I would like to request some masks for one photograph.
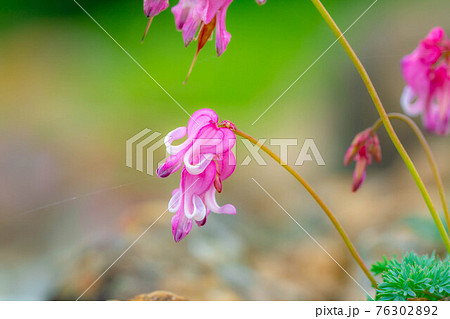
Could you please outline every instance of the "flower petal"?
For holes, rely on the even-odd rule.
[[[202,128],[207,125],[211,124],[218,123],[218,115],[211,109],[206,108],[196,111],[190,118],[187,128],[188,132],[188,136],[192,136],[194,138],[197,132]]]
[[[197,225],[200,227],[204,226],[206,224],[207,218],[208,215],[210,211],[208,209],[206,215],[202,220],[198,221],[196,221]]]
[[[163,178],[167,177],[173,173],[180,169],[183,163],[183,158],[185,154],[185,150],[178,153],[179,154],[169,156],[166,160],[162,165],[158,167],[157,172],[157,176],[161,178]]]
[[[174,14],[176,27],[178,30],[182,30],[183,27],[185,23],[189,16],[190,10],[193,8],[189,5],[185,5],[187,1],[179,1],[179,3],[171,9],[172,13]]]
[[[216,172],[215,163],[211,162],[203,172],[197,175],[193,175],[188,172],[186,168],[183,168],[181,176],[181,189],[186,192],[184,196],[193,196],[189,194],[196,194],[200,196],[206,192],[213,183],[215,178]]]
[[[222,8],[217,12],[216,29],[216,47],[217,55],[220,56],[226,49],[231,37],[230,33],[227,33],[225,23],[227,7],[231,4],[232,0],[227,0],[224,4]]]
[[[401,105],[405,113],[411,116],[416,116],[422,113],[425,108],[424,98],[422,97],[418,97],[411,87],[407,86],[406,86],[403,91],[401,98]]]
[[[235,136],[232,130],[227,128],[219,128],[214,124],[209,124],[211,125],[206,125],[199,130],[195,138],[194,138],[192,147],[194,151],[194,155],[197,156],[201,154],[205,154],[209,153],[214,154],[221,154],[228,151],[234,147],[236,140]]]
[[[183,138],[186,134],[187,132],[187,128],[185,127],[180,127],[172,131],[167,134],[164,140],[164,142],[166,146],[167,153],[171,155],[175,155],[180,151],[186,147],[188,146],[188,145],[191,141],[187,140],[181,144],[176,146],[171,145],[172,142],[179,139]]]
[[[169,0],[144,0],[143,3],[144,10],[144,14],[148,17],[152,17],[157,15],[161,12],[168,8],[169,4]]]
[[[213,187],[209,188],[205,195],[205,201],[207,208],[216,213],[223,214],[228,214],[235,215],[236,213],[236,209],[233,205],[229,204],[220,207],[217,203],[216,201],[215,194],[215,189],[216,188]]]
[[[234,154],[231,150],[227,152],[226,152],[222,155],[222,159],[219,163],[219,172],[221,181],[227,180],[226,179],[230,176],[231,176],[234,171],[236,167],[236,159]]]
[[[172,193],[172,197],[169,202],[168,206],[168,210],[173,213],[177,212],[180,207],[182,200],[182,193],[180,189],[175,189]]]
[[[196,164],[191,164],[191,162],[194,163],[193,158],[193,152],[191,147],[186,153],[184,157],[184,164],[186,169],[190,174],[194,175],[198,175],[202,173],[203,173],[206,168],[211,162],[214,157],[214,154],[202,154],[198,157],[202,159]]]
[[[190,15],[189,17],[184,24],[182,29],[183,33],[183,39],[186,47],[191,43],[194,38],[201,23],[201,20],[199,19],[194,18]]]
[[[192,198],[193,208],[194,208],[192,217],[197,221],[200,221],[204,219],[206,215],[206,209],[205,205],[200,197],[196,195],[195,194]]]
[[[423,123],[426,130],[442,136],[448,135],[450,129],[449,124],[449,119],[450,113],[449,115],[450,110],[448,109],[441,115],[441,108],[439,104],[435,102],[430,105],[429,110],[423,114]]]
[[[185,217],[189,219],[193,219],[197,221],[200,221],[204,219],[206,215],[206,207],[203,201],[198,195],[194,194],[185,194],[184,201],[184,213]]]
[[[358,190],[365,179],[366,174],[366,170],[368,163],[367,159],[365,158],[361,158],[357,160],[356,165],[353,176],[353,180],[352,191],[355,192]]]
[[[183,214],[179,212],[177,214],[173,216],[172,221],[172,231],[175,242],[179,242],[181,240],[185,237],[186,237],[192,228],[193,223],[191,219],[189,219]]]

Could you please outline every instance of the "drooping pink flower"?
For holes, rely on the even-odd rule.
[[[372,163],[372,157],[378,164],[381,160],[382,155],[378,135],[370,128],[356,135],[345,155],[344,162],[346,166],[350,164],[350,162],[355,161],[356,163],[353,178],[352,190],[353,192],[357,191],[365,179],[367,166]]]
[[[175,17],[175,23],[178,30],[182,32],[183,37],[186,47],[195,39],[198,39],[197,50],[189,70],[186,80],[188,79],[199,53],[211,37],[215,29],[216,50],[218,56],[222,55],[226,49],[231,38],[231,36],[226,29],[225,23],[227,10],[233,0],[179,0],[178,4],[171,9]],[[169,7],[169,0],[144,0],[144,13],[149,19],[149,21],[142,40],[143,41],[150,27],[153,17],[157,15]],[[266,0],[255,0],[257,4],[261,5],[265,4]]]
[[[207,36],[208,39],[215,27],[216,29],[216,48],[218,56],[219,56],[225,51],[231,37],[231,35],[225,30],[225,18],[228,7],[233,0],[180,0],[178,4],[171,9],[175,17],[175,21],[177,29],[183,31],[183,38],[186,46],[188,46],[194,38],[199,28],[212,23],[212,30]]]
[[[218,57],[225,51],[232,36],[227,31],[225,25],[226,13],[229,6],[233,0],[180,0],[178,4],[171,9],[175,17],[175,21],[177,29],[182,31],[185,44],[187,46],[192,42],[199,29],[197,51],[188,73],[188,77],[192,70],[194,64],[199,53],[213,33],[214,29],[216,30],[216,49]]]
[[[422,119],[426,130],[441,135],[445,135],[449,133],[450,129],[449,125],[450,111],[450,40],[446,35],[442,28],[438,27],[431,30],[429,34],[420,42],[418,47],[410,54],[404,57],[402,61],[402,71],[407,85],[404,90],[401,99],[401,103],[404,110],[408,115],[413,116],[422,115]]]
[[[175,214],[172,220],[172,230],[174,239],[177,243],[191,231],[194,220],[199,227],[204,225],[210,212],[229,214],[236,214],[236,209],[230,204],[220,207],[215,200],[216,191],[220,193],[222,189],[222,182],[232,175],[236,165],[236,160],[232,151],[235,144],[235,136],[232,130],[235,126],[229,122],[219,124],[217,115],[213,110],[203,109],[194,113],[188,123],[187,127],[180,127],[171,132],[166,136],[165,141],[167,151],[170,155],[157,171],[158,177],[166,177],[181,169],[181,176],[180,187],[174,190],[167,209]],[[172,145],[173,141],[182,138],[187,135],[186,140],[179,145]]]
[[[148,24],[143,36],[142,41],[144,40],[153,19],[153,17],[157,15],[168,8],[169,4],[169,0],[144,0],[143,5],[144,13],[149,20]]]

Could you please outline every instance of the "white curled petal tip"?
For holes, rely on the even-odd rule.
[[[200,221],[204,219],[206,215],[206,207],[202,200],[198,195],[194,195],[192,200],[194,209],[193,212],[193,217],[196,221]]]
[[[419,115],[422,111],[423,108],[421,103],[420,102],[418,97],[414,92],[409,86],[406,86],[403,91],[401,97],[400,101],[403,111],[410,116],[414,116]]]
[[[179,189],[175,191],[172,197],[169,202],[168,206],[168,210],[173,213],[177,212],[180,206],[181,202],[181,190]]]
[[[176,155],[179,151],[185,147],[185,142],[177,146],[173,146],[170,144],[174,141],[182,138],[186,135],[187,129],[186,127],[180,127],[168,133],[164,139],[164,141],[166,148],[168,154],[172,155]]]
[[[227,204],[223,206],[219,206],[216,201],[215,194],[216,193],[214,187],[213,187],[209,189],[205,195],[205,202],[208,208],[215,213],[222,214],[226,214],[235,215],[236,213],[236,209],[233,205],[229,204]]]
[[[192,155],[192,150],[190,150],[185,154],[184,158],[184,162],[186,169],[190,174],[194,175],[198,175],[202,173],[203,173],[206,168],[210,163],[214,157],[214,155],[212,154],[205,154],[201,157],[203,157],[199,163],[194,165],[190,163],[190,158]]]
[[[202,220],[206,215],[206,207],[202,200],[199,196],[194,194],[192,197],[192,205],[187,205],[189,204],[185,202],[184,213],[185,217],[189,219]],[[190,199],[186,199],[184,200],[188,200]],[[192,209],[189,208],[192,207]]]

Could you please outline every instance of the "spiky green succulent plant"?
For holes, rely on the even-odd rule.
[[[441,300],[450,296],[450,260],[448,256],[444,261],[438,258],[435,254],[418,256],[415,252],[409,252],[403,256],[403,260],[399,261],[395,257],[389,260],[383,256],[383,261],[375,263],[372,267],[372,272],[376,275],[381,275],[383,282],[379,284],[376,295],[376,300],[385,301],[402,301],[414,298],[425,298],[429,300]]]

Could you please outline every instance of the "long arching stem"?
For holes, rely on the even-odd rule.
[[[431,170],[432,170],[439,193],[447,225],[447,229],[450,230],[450,218],[448,206],[445,196],[445,192],[441,176],[440,175],[437,164],[435,160],[431,149],[423,134],[420,129],[412,119],[405,115],[400,113],[388,113],[388,117],[391,119],[397,119],[402,121],[406,123],[412,130],[419,140],[420,143],[426,154]],[[373,125],[372,130],[375,131],[381,126],[382,122],[380,119]]]
[[[440,234],[447,250],[450,254],[450,239],[441,220],[434,207],[429,194],[418,172],[396,133],[392,125],[375,88],[366,70],[356,54],[335,22],[321,2],[320,0],[311,0],[317,9],[337,38],[352,61],[366,86],[389,136],[400,155],[401,156],[421,193]]]
[[[362,260],[353,244],[334,215],[318,195],[312,188],[293,168],[283,161],[273,152],[268,148],[260,143],[256,139],[245,133],[237,129],[234,129],[235,134],[240,136],[248,140],[259,147],[284,168],[304,187],[324,211],[342,238],[351,254],[372,284],[372,286],[377,290],[377,283],[375,279],[372,275],[367,267]]]

